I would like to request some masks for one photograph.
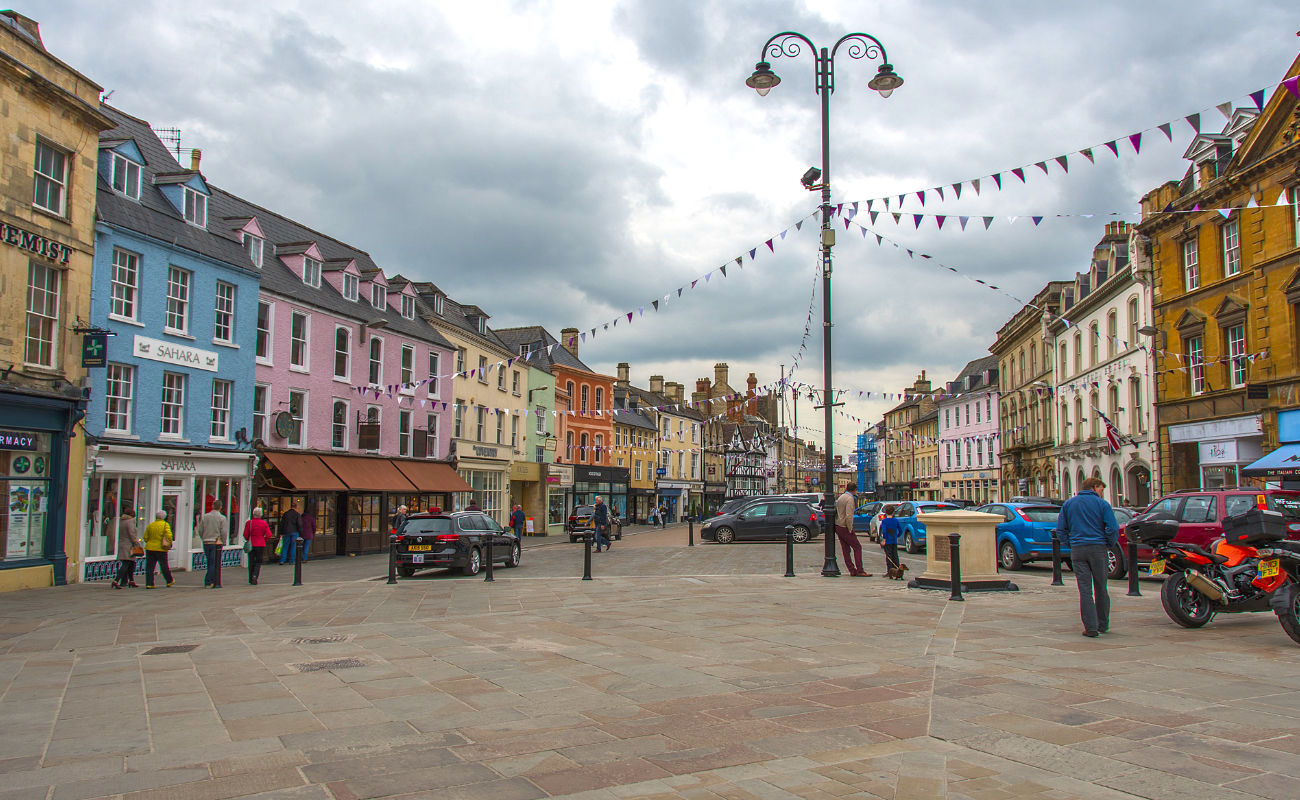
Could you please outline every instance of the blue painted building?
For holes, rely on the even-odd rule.
[[[877,485],[878,453],[878,445],[877,430],[873,428],[858,435],[855,452],[857,461],[857,485],[859,494],[875,495]]]
[[[98,164],[97,213],[90,324],[107,330],[107,366],[91,369],[91,398],[83,425],[88,436],[82,528],[82,580],[109,578],[115,558],[117,520],[124,504],[133,508],[141,529],[160,510],[166,511],[176,539],[170,557],[172,568],[195,569],[204,565],[202,546],[192,538],[196,520],[220,501],[228,516],[232,534],[241,530],[250,496],[253,458],[247,424],[252,419],[254,362],[259,276],[247,249],[228,224],[208,216],[210,191],[199,169],[198,150],[186,170],[144,122],[105,105],[101,108],[118,126],[101,135]],[[224,563],[238,564],[241,553],[238,546],[228,547]]]

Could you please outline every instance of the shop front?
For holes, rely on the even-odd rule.
[[[547,464],[546,469],[545,481],[548,488],[548,498],[546,524],[546,535],[564,535],[568,512],[567,502],[571,496],[574,483],[574,469],[572,465],[558,464]]]
[[[629,509],[629,522],[643,524],[650,520],[650,511],[656,500],[656,494],[653,489],[639,488],[630,488],[628,497]]]
[[[508,497],[511,448],[499,445],[486,445],[453,439],[453,455],[457,472],[469,488],[456,494],[455,509],[463,510],[475,505],[504,527],[508,521]]]
[[[67,432],[77,418],[75,403],[0,392],[0,420],[0,487],[5,501],[0,508],[0,591],[66,584],[68,557],[65,548],[65,517],[69,444]]]
[[[117,530],[124,508],[132,510],[138,531],[154,520],[158,511],[165,511],[173,532],[174,544],[167,557],[172,570],[199,570],[207,567],[202,543],[195,535],[198,519],[220,503],[228,521],[227,544],[222,556],[222,566],[239,566],[242,556],[240,537],[251,499],[251,471],[255,456],[247,451],[170,448],[99,442],[87,448],[84,498],[81,532],[81,579],[85,581],[111,580],[117,565]],[[144,559],[137,559],[137,572],[144,572]]]
[[[1242,469],[1243,478],[1253,482],[1263,482],[1267,487],[1294,490],[1300,490],[1300,409],[1277,412],[1278,447]]]
[[[1232,418],[1168,426],[1171,466],[1170,475],[1174,482],[1173,489],[1199,488],[1214,489],[1243,485],[1242,469],[1263,456],[1262,416],[1258,414]]]
[[[599,467],[579,465],[573,465],[574,482],[568,493],[566,500],[566,508],[570,510],[578,506],[593,504],[596,497],[600,496],[608,507],[617,512],[620,517],[626,519],[627,513],[629,471],[626,467]]]
[[[690,489],[690,484],[686,482],[660,481],[657,486],[657,490],[660,506],[666,509],[665,524],[678,522],[684,520],[684,515],[688,513],[692,499]],[[695,498],[698,503],[699,496]]]
[[[725,482],[717,482],[709,481],[704,484],[703,491],[703,510],[706,515],[712,515],[726,500],[727,486]],[[698,502],[693,510],[697,514],[702,513]]]
[[[510,510],[516,503],[521,506],[525,516],[525,535],[546,535],[545,521],[548,510],[548,484],[542,480],[545,464],[533,461],[515,461],[510,468],[510,490],[507,505],[507,518]]]

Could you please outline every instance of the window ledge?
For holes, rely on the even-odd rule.
[[[188,439],[182,436],[160,434],[157,440],[162,441],[178,443],[189,443]]]
[[[260,366],[264,366],[273,367],[274,365],[273,360],[263,357],[255,357],[255,364]]]
[[[292,372],[304,374],[309,374],[310,371],[308,367],[304,366],[298,366],[292,365],[289,367],[289,371]]]
[[[227,340],[220,340],[215,338],[211,341],[213,345],[237,350],[240,349],[240,345],[233,341]]]
[[[108,321],[144,328],[145,324],[137,320],[110,313],[108,316]]]
[[[101,433],[100,438],[124,441],[139,441],[141,437],[128,431],[119,431],[106,429]]]
[[[183,331],[164,327],[163,334],[178,338],[182,338],[191,341],[195,341],[195,337],[190,335]]]
[[[350,384],[350,376],[342,376],[334,375],[332,379],[334,382],[346,384]]]

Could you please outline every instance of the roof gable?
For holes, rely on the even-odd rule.
[[[139,146],[131,139],[101,139],[100,144],[100,149],[107,149],[141,165],[148,164]]]
[[[1233,159],[1232,168],[1253,163],[1278,150],[1296,143],[1300,135],[1300,119],[1297,115],[1297,101],[1287,90],[1280,90],[1275,93],[1245,138]],[[1282,80],[1300,76],[1300,55],[1297,55]]]

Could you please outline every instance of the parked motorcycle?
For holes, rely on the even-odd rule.
[[[1285,526],[1281,513],[1264,509],[1253,509],[1246,513],[1224,519],[1224,536],[1213,541],[1208,550],[1192,543],[1174,541],[1180,522],[1166,515],[1155,514],[1134,519],[1127,528],[1127,537],[1156,551],[1151,566],[1151,575],[1168,575],[1161,589],[1161,603],[1168,617],[1185,628],[1200,628],[1209,622],[1216,613],[1275,611],[1287,635],[1300,644],[1300,542],[1285,542]]]

